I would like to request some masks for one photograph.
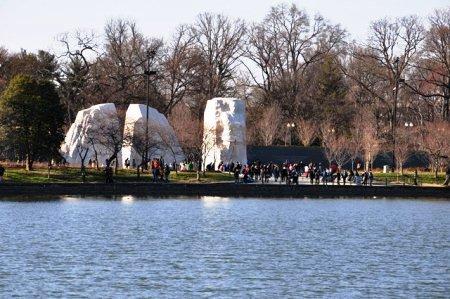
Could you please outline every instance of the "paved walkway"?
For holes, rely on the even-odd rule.
[[[299,178],[299,185],[311,185],[310,180],[309,178],[305,178],[304,176],[300,177]],[[281,182],[280,178],[276,183],[273,177],[271,177],[268,183],[263,183],[265,184],[286,184],[285,182],[281,183]],[[376,179],[373,183],[373,186],[384,186],[386,185],[385,182],[381,181],[376,181]],[[264,184],[260,181],[262,180],[258,180],[251,184]],[[350,184],[347,180],[346,185],[351,185],[356,186],[355,182]],[[335,182],[334,184],[332,183],[328,183],[327,185],[339,185]],[[320,184],[318,185],[325,185],[320,179]],[[342,180],[340,185],[343,185]],[[390,183],[387,185],[391,185],[391,183]],[[396,185],[400,185],[402,184],[398,184]]]

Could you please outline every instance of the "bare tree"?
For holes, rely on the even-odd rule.
[[[177,166],[179,162],[179,157],[183,157],[184,155],[174,131],[170,127],[156,126],[155,131],[160,142],[160,147],[161,151],[168,154],[174,161],[174,165],[176,173],[177,171]]]
[[[268,14],[261,23],[252,26],[249,33],[244,64],[254,82],[256,88],[261,91],[262,101],[267,103],[274,100],[278,102],[285,113],[292,116],[296,101],[300,99],[301,86],[306,71],[310,66],[324,58],[325,55],[338,48],[342,42],[346,32],[339,27],[328,24],[320,15],[311,20],[305,11],[299,10],[295,4],[290,6],[282,4],[271,8]]]
[[[439,168],[442,164],[450,155],[450,124],[445,121],[440,121],[436,122],[432,122],[426,123],[424,127],[420,131],[421,142],[420,143],[419,149],[423,150],[428,156],[430,161],[431,166],[435,173],[435,178],[437,178]]]
[[[449,56],[450,40],[450,7],[439,10],[435,10],[433,14],[429,17],[430,27],[426,33],[424,46],[422,50],[423,54],[413,66],[418,70],[413,73],[412,80],[406,83],[414,92],[427,99],[441,99],[441,116],[442,120],[450,121],[449,115],[450,87],[450,60]]]
[[[400,126],[397,129],[398,133],[396,135],[396,142],[397,146],[394,149],[394,153],[396,157],[397,161],[397,173],[404,174],[403,170],[404,165],[414,152],[415,144],[414,145],[415,140],[413,136],[414,136],[414,130],[410,128],[407,128]]]
[[[298,137],[301,141],[304,147],[309,146],[310,146],[314,140],[317,136],[317,128],[315,124],[311,121],[301,118],[297,121],[297,125],[296,128]]]
[[[171,113],[169,116],[169,121],[176,134],[179,143],[186,157],[187,161],[194,162],[198,162],[201,160],[202,150],[201,151],[203,125],[193,114],[186,105],[180,103],[172,109]]]
[[[191,28],[191,33],[194,38],[195,48],[198,52],[199,65],[196,72],[195,77],[194,90],[197,95],[191,103],[191,107],[196,111],[201,120],[202,114],[207,100],[216,97],[225,96],[232,93],[233,81],[236,76],[236,70],[239,64],[239,59],[242,55],[241,46],[242,40],[246,30],[245,25],[240,19],[234,21],[223,15],[204,13],[199,15],[195,24]]]
[[[191,33],[188,26],[180,26],[177,30],[171,42],[164,50],[161,63],[163,75],[161,79],[162,91],[166,100],[163,109],[162,108],[163,114],[168,115],[175,106],[186,98],[192,90],[195,80],[194,74],[199,66],[198,52],[194,46],[195,37]]]
[[[145,130],[145,123],[143,126],[135,123],[125,124],[125,127],[123,141],[123,147],[130,147],[137,155],[139,159],[136,161],[137,177],[139,178],[141,173],[146,167],[149,162],[160,152],[161,148],[161,143],[158,137],[158,127],[149,123],[148,130]]]
[[[325,156],[326,156],[329,163],[335,162],[340,168],[351,159],[350,146],[351,146],[349,138],[345,136],[339,135],[332,125],[328,124],[323,124],[321,132],[322,138],[322,142],[324,149]]]
[[[360,115],[354,119],[352,123],[352,126],[350,130],[350,136],[348,136],[348,142],[351,165],[351,169],[354,170],[356,165],[358,169],[358,165],[357,163],[363,154],[363,145],[362,141],[363,137],[363,130],[362,123],[359,121],[363,118]]]
[[[158,69],[156,56],[160,55],[160,51],[162,47],[162,41],[159,39],[154,39],[146,38],[139,30],[136,23],[128,20],[120,19],[116,19],[108,22],[105,27],[105,34],[106,38],[105,49],[105,53],[97,58],[97,63],[93,71],[97,82],[97,95],[101,101],[106,101],[113,102],[117,105],[127,105],[133,102],[143,102],[147,100],[146,83],[144,72],[147,70],[150,59],[150,68],[154,69]],[[152,106],[156,108],[161,108],[159,101],[154,100]]]
[[[118,166],[119,162],[118,156],[121,151],[123,144],[123,125],[115,114],[104,117],[109,120],[98,124],[93,133],[93,143],[98,144],[103,152],[103,154],[108,156],[105,162],[107,168],[111,166],[114,161],[115,163],[115,172],[117,173]]]
[[[394,149],[393,164],[396,165],[395,156],[397,144],[396,131],[399,115],[398,110],[399,106],[398,102],[404,99],[403,95],[399,92],[401,83],[404,79],[405,74],[410,71],[412,63],[417,57],[419,47],[424,38],[424,29],[418,17],[410,16],[394,20],[384,19],[379,20],[372,23],[370,33],[367,44],[362,47],[353,47],[351,56],[352,60],[346,64],[348,68],[343,70],[347,76],[354,80],[360,89],[369,94],[371,98],[378,103],[373,107],[382,107],[385,121],[390,127],[390,141]]]
[[[85,165],[88,153],[90,152],[90,148],[89,143],[87,143],[79,142],[76,146],[76,150],[80,159],[80,170],[82,178],[82,181],[85,182],[86,180],[86,169]],[[80,139],[82,140],[86,138],[87,138],[87,131],[83,131]]]
[[[268,146],[272,145],[274,141],[279,133],[280,126],[281,122],[281,114],[282,116],[281,110],[278,104],[274,103],[268,107],[264,108],[264,112],[261,115],[260,119],[256,123],[256,128],[261,138],[263,145]]]
[[[66,123],[70,124],[75,119],[76,112],[87,107],[91,97],[93,78],[91,70],[96,61],[96,57],[99,53],[99,47],[96,35],[92,32],[82,32],[78,31],[73,34],[64,33],[57,38],[63,47],[62,53],[58,57],[60,63],[59,72],[56,78],[59,85],[59,91],[63,101],[67,109],[67,118]]]
[[[362,150],[364,154],[365,165],[365,169],[368,170],[373,168],[373,162],[375,158],[379,152],[381,147],[380,139],[378,137],[377,131],[375,126],[371,123],[367,123],[363,125],[363,129],[361,139]]]
[[[194,114],[185,106],[179,103],[172,111],[169,120],[178,138],[178,142],[182,148],[187,161],[194,162],[203,169],[203,174],[205,174],[206,166],[206,162],[205,157],[209,155],[214,149],[217,143],[216,136],[216,132],[214,128],[204,128],[202,122],[196,118]],[[197,166],[197,176],[199,180],[199,172]]]
[[[201,145],[202,159],[202,165],[203,173],[205,176],[206,168],[206,157],[210,155],[211,151],[212,152],[214,153],[214,159],[215,161],[215,152],[214,152],[217,148],[218,144],[222,143],[218,139],[217,141],[217,136],[220,136],[220,133],[221,127],[211,128],[205,127],[203,131],[203,135],[202,137],[203,141]],[[216,160],[214,163],[215,164]]]

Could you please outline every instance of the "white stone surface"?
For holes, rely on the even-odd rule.
[[[82,110],[78,112],[75,120],[66,134],[65,139],[61,147],[61,154],[71,166],[77,166],[81,164],[80,152],[83,156],[86,150],[87,152],[85,161],[86,165],[89,159],[95,160],[95,150],[97,153],[97,158],[100,166],[104,166],[107,160],[111,155],[111,151],[104,146],[96,142],[100,136],[102,130],[109,127],[119,126],[119,122],[116,109],[114,103],[103,104],[95,105],[87,109]],[[117,158],[120,164],[120,157]]]
[[[148,107],[148,116],[149,158],[163,158],[165,163],[172,163],[176,162],[178,164],[185,159],[183,152],[178,142],[177,138],[173,129],[164,115],[160,113],[154,108]],[[126,113],[124,132],[124,144],[122,148],[122,163],[125,164],[125,160],[129,159],[131,166],[138,165],[141,163],[143,157],[141,156],[145,151],[145,130],[147,122],[147,106],[142,104],[131,104]],[[136,141],[134,145],[132,141]]]
[[[246,133],[245,101],[235,98],[215,98],[208,101],[204,113],[204,129],[203,152],[204,166],[213,163],[216,170],[221,161],[225,163],[236,162],[243,164],[247,164]]]

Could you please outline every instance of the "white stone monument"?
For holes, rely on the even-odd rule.
[[[65,160],[72,166],[77,166],[81,165],[81,157],[85,158],[86,165],[88,161],[98,159],[99,166],[104,166],[106,163],[106,159],[110,158],[112,154],[110,149],[98,142],[107,128],[119,129],[119,122],[116,109],[114,103],[107,103],[92,106],[90,108],[79,111],[74,122],[71,126],[66,135],[60,151]],[[116,160],[120,162],[120,157]]]
[[[245,102],[236,98],[215,98],[208,101],[204,113],[204,134],[202,150],[203,154],[203,168],[212,162],[216,170],[220,162],[228,163],[235,162],[239,162],[242,164],[247,164],[246,129]]]
[[[173,129],[164,115],[160,113],[154,108],[148,107],[148,135],[146,135],[147,113],[147,106],[142,104],[131,104],[126,113],[124,132],[124,143],[122,149],[122,162],[124,166],[127,159],[132,167],[138,166],[141,162],[145,153],[145,149],[148,148],[148,153],[149,159],[156,158],[163,158],[165,163],[181,163],[185,158],[183,152],[178,142],[177,138]],[[148,136],[148,144],[145,137]]]

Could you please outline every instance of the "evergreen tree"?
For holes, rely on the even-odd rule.
[[[0,98],[0,127],[1,127],[3,142],[10,145],[18,155],[21,158],[26,160],[26,170],[32,170],[33,162],[38,161],[49,161],[53,158],[59,157],[59,148],[64,136],[62,127],[64,118],[63,109],[57,92],[53,83],[46,80],[39,81],[27,75],[17,75],[10,82]]]
[[[331,56],[327,56],[318,66],[316,73],[316,80],[317,84],[313,87],[315,89],[315,93],[313,96],[313,101],[312,109],[319,120],[331,122],[336,128],[335,129],[339,131],[347,131],[350,122],[353,117],[353,107],[346,98],[348,90],[348,86],[345,80],[345,78],[339,67]]]

